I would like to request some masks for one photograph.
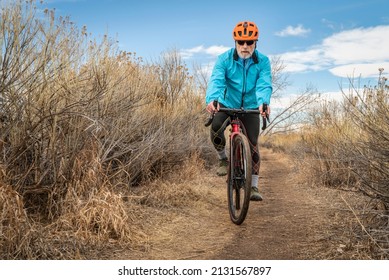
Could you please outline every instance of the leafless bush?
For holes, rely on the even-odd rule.
[[[266,130],[262,131],[261,135],[268,135],[280,133],[284,134],[293,132],[300,129],[302,127],[308,122],[307,114],[306,111],[310,109],[313,104],[317,103],[318,99],[320,96],[319,91],[310,85],[300,93],[287,105],[280,111],[276,113],[272,113],[271,120]]]
[[[141,59],[130,53],[119,51],[115,43],[106,36],[99,42],[91,38],[85,27],[80,30],[66,18],[57,19],[53,11],[45,10],[45,20],[37,19],[34,1],[20,1],[4,6],[1,13],[0,32],[1,55],[0,60],[0,115],[1,180],[19,200],[18,205],[25,221],[22,226],[14,225],[16,229],[21,231],[30,226],[36,234],[34,239],[42,242],[24,242],[21,235],[15,234],[13,240],[1,237],[2,245],[9,249],[1,253],[3,258],[38,258],[63,257],[58,251],[49,249],[49,237],[44,243],[39,237],[42,232],[41,223],[51,224],[44,230],[61,237],[61,232],[75,231],[96,242],[105,242],[109,237],[125,243],[133,239],[133,231],[129,224],[130,215],[126,213],[120,193],[145,180],[162,176],[194,154],[201,153],[202,138],[195,129],[203,123],[201,117],[202,99],[192,92],[192,81],[176,53],[165,54],[161,64],[143,65]],[[10,204],[2,204],[3,213],[10,213],[14,211]],[[17,251],[22,244],[27,251],[21,255]],[[78,250],[83,242],[76,241],[74,251]],[[80,235],[70,233],[76,240]]]
[[[342,115],[342,106],[336,102],[332,101],[321,103],[319,108],[312,110],[311,113],[314,129],[308,129],[303,131],[302,138],[307,147],[305,151],[309,153],[308,156],[301,155],[311,168],[311,170],[314,174],[309,175],[316,183],[331,187],[342,188],[351,190],[355,189],[356,178],[351,169],[355,162],[348,151],[354,146],[356,132],[353,125],[349,119]]]
[[[354,172],[358,177],[361,183],[359,188],[365,195],[383,201],[389,208],[389,163],[388,158],[389,136],[389,93],[388,88],[385,83],[387,79],[382,76],[383,69],[380,69],[379,81],[377,86],[373,88],[365,87],[360,91],[353,87],[354,91],[352,98],[348,95],[348,101],[352,104],[346,107],[348,114],[351,116],[354,123],[361,133],[357,144],[357,148],[352,150],[352,154],[356,161]]]
[[[282,57],[278,56],[275,56],[271,58],[272,80],[273,91],[272,96],[273,99],[277,99],[281,97],[284,90],[290,85],[289,76],[284,70],[285,70],[286,66],[283,62]]]
[[[367,210],[358,217],[364,231],[373,242],[371,254],[375,258],[387,258],[389,245],[388,240],[384,236],[388,234],[389,182],[388,148],[389,144],[389,102],[388,87],[385,83],[387,79],[382,76],[381,68],[377,86],[361,88],[355,85],[354,79],[350,79],[350,87],[348,93],[342,89],[344,99],[342,103],[332,102],[323,102],[319,108],[311,112],[313,122],[310,127],[303,130],[303,139],[308,153],[300,156],[304,163],[308,178],[316,184],[360,193],[370,198],[374,207],[367,207]]]

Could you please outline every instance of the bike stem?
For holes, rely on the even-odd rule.
[[[232,133],[238,132],[240,131],[240,127],[238,123],[233,121],[231,124],[232,126]]]

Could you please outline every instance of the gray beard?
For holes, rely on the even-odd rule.
[[[243,57],[241,54],[240,55],[238,51],[238,56],[242,59],[247,59],[251,57],[253,55],[251,54],[245,54]]]

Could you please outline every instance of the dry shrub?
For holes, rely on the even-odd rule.
[[[65,231],[74,232],[76,238],[86,241],[91,244],[106,242],[111,240],[115,240],[124,243],[130,242],[135,235],[131,231],[131,223],[133,218],[127,212],[126,207],[121,196],[111,191],[106,188],[102,187],[98,192],[89,194],[89,198],[82,200],[69,188],[70,193],[66,199],[66,203],[69,203],[69,208],[66,208],[61,216],[55,223],[56,231]]]
[[[31,234],[32,228],[23,204],[22,197],[14,190],[9,186],[0,183],[0,255],[0,259],[26,257],[30,256],[29,248],[31,240]]]
[[[99,180],[107,180],[114,185],[131,186],[139,184],[143,181],[163,176],[182,162],[194,152],[201,152],[203,139],[196,129],[200,123],[202,99],[194,90],[193,82],[177,53],[166,53],[159,64],[145,65],[131,53],[119,51],[106,35],[100,43],[89,39],[85,29],[79,30],[67,19],[56,19],[54,12],[46,11],[47,21],[36,19],[34,1],[26,2],[18,1],[13,5],[5,8],[0,42],[10,42],[2,49],[4,57],[11,57],[19,48],[19,44],[23,43],[27,51],[20,54],[24,61],[36,61],[21,68],[18,60],[4,61],[1,97],[2,111],[6,116],[1,129],[2,157],[7,175],[7,183],[13,186],[25,197],[31,211],[45,215],[51,220],[61,214],[61,202],[71,184],[76,183],[84,167],[93,163],[87,157],[82,159],[79,155],[90,149],[99,165],[99,170],[91,170]],[[21,29],[22,34],[15,34],[14,26],[29,25],[31,29]],[[47,52],[35,51],[47,46]],[[18,42],[19,37],[24,38],[26,42]],[[14,75],[25,80],[13,79]]]
[[[365,247],[360,250],[369,253],[372,258],[388,258],[389,245],[388,238],[389,190],[388,186],[389,178],[388,150],[389,144],[389,93],[386,78],[382,76],[383,69],[381,68],[377,86],[360,88],[356,87],[353,80],[350,80],[350,89],[348,93],[343,92],[344,98],[343,103],[331,102],[323,102],[319,108],[311,112],[313,123],[302,131],[302,137],[306,152],[299,154],[296,161],[302,163],[300,171],[305,171],[305,180],[315,185],[328,187],[355,192],[371,199],[368,205],[361,205],[355,204],[349,207],[358,222],[359,230],[352,228],[352,232],[360,239],[364,234],[368,241],[363,243]],[[366,203],[365,200],[358,200],[362,203]],[[380,205],[379,210],[376,205]]]
[[[156,181],[148,185],[149,190],[144,193],[143,197],[140,201],[142,205],[158,208],[175,209],[185,207],[199,200],[201,195],[194,190],[184,182],[179,183],[175,183],[170,181],[163,181],[159,180],[161,181]]]
[[[187,183],[199,178],[200,178],[204,171],[205,161],[197,154],[193,154],[180,162],[180,167],[176,167],[161,179],[151,181],[143,186],[140,192],[136,191],[138,199],[134,200],[143,205],[158,208],[162,208],[171,209],[184,207],[200,199],[200,194],[190,186]]]
[[[193,182],[193,180],[201,178],[204,172],[205,164],[205,160],[200,157],[199,154],[193,154],[182,162],[180,167],[175,169],[175,171],[171,172],[163,179],[156,180],[149,183],[144,191],[140,195],[140,203],[147,206],[159,208],[174,209],[180,209],[198,201],[202,194],[197,192],[195,189],[188,185],[188,182]]]
[[[206,165],[206,160],[198,153],[194,153],[183,162],[181,168],[179,172],[173,172],[170,179],[176,181],[176,182],[192,180],[195,179],[200,178],[205,175],[204,174],[204,170]]]
[[[58,233],[73,232],[73,238],[89,245],[100,244],[110,241],[114,241],[121,244],[128,244],[136,239],[139,234],[132,226],[135,217],[130,213],[123,197],[119,192],[116,192],[105,175],[100,159],[97,155],[98,149],[95,143],[92,142],[79,153],[74,162],[72,181],[67,185],[66,194],[61,202],[61,214],[50,227]]]
[[[357,182],[356,177],[351,168],[355,163],[349,152],[355,144],[351,140],[350,135],[355,134],[352,129],[348,129],[353,125],[347,120],[342,121],[338,120],[330,120],[334,123],[326,122],[325,124],[318,126],[317,130],[305,130],[302,137],[305,146],[304,153],[299,153],[297,157],[299,163],[306,166],[307,178],[312,182],[318,185],[323,185],[329,187],[355,190]]]
[[[125,210],[126,206],[120,194],[132,187],[159,178],[163,178],[179,167],[194,154],[202,154],[208,145],[204,144],[202,109],[203,97],[195,89],[193,81],[177,52],[165,53],[161,62],[146,64],[134,54],[118,50],[117,44],[105,35],[100,42],[90,37],[85,26],[80,30],[67,18],[56,18],[54,11],[45,10],[43,19],[37,16],[36,1],[25,1],[19,0],[3,6],[0,22],[0,35],[2,74],[0,78],[0,124],[1,164],[4,170],[3,180],[25,203],[18,206],[31,218],[37,241],[29,249],[36,251],[32,258],[62,258],[80,249],[84,238],[90,238],[98,243],[111,239],[126,242],[133,239],[134,234],[131,229],[132,218]],[[51,245],[60,243],[58,236],[71,236],[69,254],[63,255]],[[40,237],[46,234],[50,237],[44,239]],[[18,254],[16,250],[14,256],[27,256]]]
[[[359,189],[367,196],[381,200],[389,209],[389,191],[388,187],[389,173],[388,151],[389,141],[389,93],[388,86],[385,85],[386,78],[381,77],[381,72],[378,87],[374,88],[364,88],[362,92],[355,92],[356,102],[347,108],[348,112],[351,116],[355,124],[360,130],[359,140],[355,149],[352,150],[352,154],[356,161],[354,172],[356,173],[361,184]]]

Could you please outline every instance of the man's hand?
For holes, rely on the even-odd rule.
[[[267,105],[267,109],[264,111],[263,110],[263,105],[264,104],[260,105],[259,110],[261,112],[261,116],[266,118],[266,117],[270,115],[271,109],[270,111],[270,107],[271,106]]]
[[[216,108],[214,102],[216,101],[213,101],[209,103],[206,108],[207,111],[212,114],[216,112],[220,109],[220,106],[218,102]]]

